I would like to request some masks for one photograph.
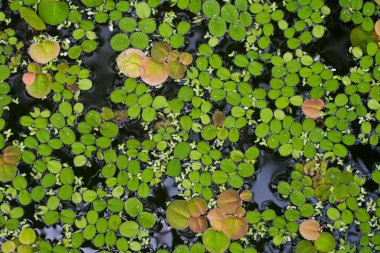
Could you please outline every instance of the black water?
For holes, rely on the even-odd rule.
[[[107,25],[97,25],[95,31],[98,36],[98,49],[93,53],[82,57],[84,67],[92,69],[93,89],[87,92],[82,92],[80,102],[84,103],[86,110],[95,109],[99,110],[104,106],[112,107],[108,98],[111,91],[116,87],[122,85],[122,78],[116,74],[115,59],[117,55],[110,47],[109,41],[112,36],[119,32],[116,26],[114,30],[110,31]],[[245,187],[251,189],[254,194],[254,202],[251,207],[261,210],[272,208],[278,213],[290,203],[275,195],[277,182],[288,179],[293,160],[283,159],[269,152],[262,152],[257,164],[255,176],[246,182]],[[339,22],[339,12],[338,1],[326,1],[332,11],[326,22],[327,32],[324,38],[317,41],[306,47],[306,51],[313,55],[320,54],[326,64],[335,69],[337,74],[342,75],[347,74],[354,63],[350,58],[347,52],[350,44],[349,35],[352,26]],[[158,221],[153,230],[150,246],[144,251],[151,252],[159,248],[172,248],[180,244],[197,240],[191,232],[171,230],[165,220],[165,214],[166,202],[173,200],[179,192],[172,179],[168,178],[160,185],[153,189],[153,193],[143,205],[157,213]],[[34,106],[55,110],[55,105],[49,100],[37,100],[30,97],[26,94],[21,79],[22,74],[14,74],[9,81],[12,85],[12,96],[19,99],[19,103],[10,105],[10,110],[5,116],[8,122],[7,127],[20,134],[23,130],[19,123],[19,118],[27,113]],[[369,179],[370,173],[376,164],[380,162],[379,150],[366,145],[358,145],[351,148],[351,158],[347,163],[352,165]],[[207,20],[194,25],[187,37],[184,51],[192,53],[195,57],[199,45],[208,41],[202,37],[207,31]],[[9,12],[6,5],[0,3],[0,10],[4,11],[12,17],[12,22],[10,26],[14,28],[18,37],[28,46],[31,38],[38,33],[32,31],[22,19],[16,14]],[[102,164],[94,159],[92,168],[86,168],[80,171],[77,175],[84,177],[85,187],[94,188],[103,181],[96,177]],[[146,132],[142,129],[137,121],[127,122],[121,132],[119,141],[124,141],[129,138],[133,137],[141,140],[146,138]],[[273,246],[269,239],[262,239],[258,241],[249,240],[259,252],[292,252],[294,248],[290,244],[277,248]],[[43,238],[53,243],[61,238],[62,226],[44,227],[43,223],[34,224]],[[223,38],[217,53],[223,57],[228,67],[231,63],[231,59],[226,56],[231,51],[242,51],[242,44]],[[164,86],[153,92],[157,95],[161,94],[170,99],[175,98],[181,84],[171,81]],[[245,147],[253,142],[251,129],[246,128],[242,130],[243,142],[229,146],[228,142],[224,147],[224,151],[227,155],[231,149]],[[51,26],[47,31],[51,35],[69,39],[70,30],[55,31]],[[55,154],[63,161],[71,164],[72,156],[66,149]],[[180,19],[189,19],[193,14],[172,7]],[[156,17],[158,21],[163,18],[163,11],[171,8],[167,2],[159,8]],[[284,40],[279,36],[273,39],[273,46],[280,48],[284,46]],[[376,191],[376,185],[370,179],[365,186],[368,191]],[[29,206],[27,218],[33,219],[34,206]],[[261,84],[269,81],[271,76],[267,75],[259,79]],[[225,104],[215,104],[216,107],[222,110],[230,110]],[[83,252],[96,252],[87,245],[82,248]],[[85,213],[86,207],[77,207],[78,211]],[[349,235],[357,238],[354,231]],[[21,137],[16,134],[11,140]],[[26,46],[23,52],[26,56]],[[20,169],[27,171],[27,167]]]

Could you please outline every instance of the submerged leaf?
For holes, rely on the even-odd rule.
[[[143,59],[142,58],[140,66],[141,78],[143,81],[149,85],[154,86],[164,83],[167,79],[169,77],[167,64],[158,62],[149,57],[147,57]]]
[[[118,67],[122,73],[128,77],[135,78],[141,77],[140,76],[140,65],[143,58],[145,58],[145,55],[141,50],[137,49],[132,49],[132,48],[126,50],[119,54],[117,58],[117,63]]]
[[[324,107],[324,103],[323,100],[319,99],[315,100],[316,99],[308,99],[304,101],[302,105],[302,110],[305,115],[309,118],[313,119],[314,120],[320,117],[320,113],[323,107]]]
[[[241,205],[241,203],[239,195],[237,191],[232,189],[228,189],[228,190],[223,191],[219,196],[217,200],[217,205],[221,210],[227,214],[235,214],[237,210]]]
[[[32,44],[29,48],[29,54],[32,59],[36,62],[41,64],[45,64],[54,59],[57,58],[60,52],[60,47],[58,43],[54,41],[46,40],[45,40],[41,42],[36,42]]]
[[[188,202],[189,201],[183,200],[177,200],[175,201],[171,202],[166,211],[166,218],[170,226],[171,226],[176,229],[181,230],[185,229],[189,226],[189,222],[190,214],[187,208]]]
[[[299,228],[300,233],[304,239],[315,241],[320,235],[320,226],[318,222],[314,220],[306,220],[302,222]]]

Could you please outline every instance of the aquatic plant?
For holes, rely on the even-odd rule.
[[[43,98],[47,96],[50,92],[52,88],[52,82],[53,80],[50,74],[46,73],[39,73],[35,74],[35,73],[28,72],[23,75],[23,81],[25,85],[27,91],[29,95],[35,98]]]
[[[28,52],[31,58],[36,62],[41,64],[45,64],[52,60],[56,59],[58,56],[60,52],[60,47],[58,43],[54,41],[50,40],[42,40],[44,41],[34,43],[29,47]]]
[[[3,152],[2,156],[0,158],[0,182],[4,182],[11,181],[17,174],[17,165],[21,159],[21,151],[18,147],[14,146],[9,146],[4,149]]]

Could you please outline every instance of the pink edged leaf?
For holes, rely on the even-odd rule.
[[[218,231],[222,231],[223,220],[227,217],[225,213],[220,209],[219,208],[215,208],[211,210],[210,210],[208,214],[207,215],[207,219],[209,220],[211,227]]]
[[[378,37],[379,35],[380,37],[380,20],[377,20],[375,24],[375,31]]]
[[[128,77],[135,78],[141,77],[140,76],[140,66],[141,60],[146,57],[145,56],[144,52],[138,49],[135,49],[131,48],[126,50],[119,54],[117,58],[117,64],[119,69],[122,73]]]
[[[140,69],[141,75],[141,79],[146,83],[149,85],[154,86],[164,83],[167,79],[169,77],[167,64],[158,62],[149,57],[148,57],[141,59]]]
[[[224,234],[229,238],[233,240],[237,240],[245,236],[245,235],[248,231],[248,223],[246,219],[244,218],[230,217],[228,217],[224,219],[222,229]]]
[[[208,227],[208,222],[206,218],[207,217],[202,216],[200,217],[191,217],[189,220],[189,227],[193,232],[198,233],[203,233]]]
[[[208,209],[207,204],[205,200],[199,197],[195,197],[188,202],[187,208],[190,213],[192,217],[198,217],[206,213]]]
[[[313,241],[318,239],[320,235],[320,225],[317,221],[310,219],[311,220],[306,220],[302,222],[299,228],[300,233],[304,239],[305,238],[307,240],[311,240]]]
[[[54,41],[46,40],[45,40],[41,42],[36,42],[32,44],[29,48],[29,54],[32,59],[36,62],[41,64],[45,64],[54,59],[57,58],[60,52],[60,47],[58,43]]]
[[[319,99],[315,100],[316,99],[308,99],[304,101],[302,105],[302,110],[305,115],[309,118],[313,119],[314,120],[320,117],[320,113],[323,107],[324,107],[324,103],[323,100]]]
[[[28,72],[24,74],[22,78],[23,82],[25,85],[29,85],[33,83],[36,77],[36,75],[37,74]]]
[[[239,195],[237,191],[232,189],[228,189],[228,190],[223,191],[219,196],[217,200],[217,205],[221,210],[227,214],[235,214],[237,210],[241,205],[241,201]]]

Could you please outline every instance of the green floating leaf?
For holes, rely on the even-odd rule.
[[[180,79],[184,78],[186,71],[186,66],[180,63],[175,61],[172,61],[167,64],[168,65],[169,75],[174,79]]]
[[[69,10],[70,10],[69,6],[65,1],[49,0],[41,0],[38,7],[38,11],[39,15],[45,22],[46,23],[50,25],[57,25],[65,21],[69,14]]]
[[[33,83],[28,85],[26,85],[26,89],[29,95],[35,98],[43,98],[49,94],[52,88],[52,77],[48,74],[37,74],[35,79]]]
[[[88,7],[95,7],[99,5],[102,1],[103,0],[81,0],[82,3]]]
[[[184,200],[176,200],[176,201],[171,202],[166,211],[166,218],[170,226],[171,226],[176,229],[181,230],[182,230],[188,227],[189,225],[190,212],[189,212],[187,207],[188,203],[188,201]]]
[[[322,232],[319,237],[315,242],[315,245],[316,249],[322,252],[329,252],[334,250],[336,246],[336,243],[334,238],[330,233],[326,232]]]
[[[32,44],[29,48],[29,54],[32,59],[36,62],[41,64],[45,64],[54,59],[57,58],[60,52],[60,47],[58,43],[54,41],[46,40],[45,40],[41,42],[36,42]]]
[[[20,10],[21,17],[32,27],[37,30],[42,30],[46,29],[46,26],[43,20],[35,13],[33,9],[26,7],[21,7]]]
[[[12,180],[17,174],[17,168],[14,164],[10,164],[6,163],[1,157],[0,162],[0,182],[7,182]]]
[[[187,208],[190,213],[192,217],[198,217],[206,213],[208,209],[208,208],[207,204],[205,200],[199,197],[195,197],[188,202]]]
[[[165,42],[156,42],[152,47],[151,51],[151,55],[152,59],[158,62],[164,62],[168,57],[171,50],[171,48],[169,44]]]
[[[225,252],[228,248],[230,243],[230,239],[222,233],[210,228],[211,229],[207,229],[203,235],[202,239],[203,243],[207,250],[211,252],[212,253],[221,253]]]

